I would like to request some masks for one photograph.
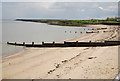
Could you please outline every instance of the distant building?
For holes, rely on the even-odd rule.
[[[120,21],[120,18],[117,18],[117,21]]]

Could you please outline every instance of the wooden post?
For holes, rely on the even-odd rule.
[[[67,46],[66,41],[64,41],[64,47]]]
[[[44,42],[42,42],[42,45],[44,45]]]
[[[23,42],[23,45],[25,45],[25,42]]]
[[[76,41],[76,46],[78,46],[78,41]]]
[[[9,44],[9,42],[6,43]]]
[[[53,45],[54,47],[55,43],[53,40]]]
[[[88,42],[91,43],[91,41]]]
[[[34,42],[32,42],[33,47],[34,46]]]
[[[15,41],[15,46],[17,44]]]

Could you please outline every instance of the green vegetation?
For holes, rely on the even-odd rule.
[[[105,20],[110,21],[117,21],[118,18],[117,17],[113,18],[106,17],[108,18]]]
[[[108,18],[110,17],[107,18],[104,20],[90,19],[92,20],[57,20],[43,19],[15,19],[18,21],[24,21],[37,22],[46,23],[52,25],[56,25],[69,26],[85,26],[87,24],[99,24],[112,25],[120,25],[120,20],[119,22],[117,17],[113,18]]]

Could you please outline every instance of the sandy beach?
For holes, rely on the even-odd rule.
[[[2,58],[2,78],[5,79],[114,79],[116,75],[117,73],[118,75],[118,46],[108,46],[106,47],[65,47],[59,48],[61,47],[53,48],[25,48],[27,49],[17,53],[16,53],[6,57]],[[114,40],[118,40],[118,26],[102,25],[88,25],[86,26],[96,28],[98,29],[93,31],[96,33],[87,33],[83,34],[78,37],[67,41],[96,41]],[[101,28],[107,28],[105,29],[99,29]]]

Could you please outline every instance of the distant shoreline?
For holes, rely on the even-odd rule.
[[[55,19],[17,19],[14,21],[21,21],[32,22],[45,23],[49,24],[50,25],[54,25],[67,26],[73,26],[82,27],[80,26],[85,27],[87,27],[87,25],[101,25],[99,24],[106,25],[120,25],[120,21],[112,20],[94,20],[96,19],[88,20],[61,20],[57,19],[59,20]]]

